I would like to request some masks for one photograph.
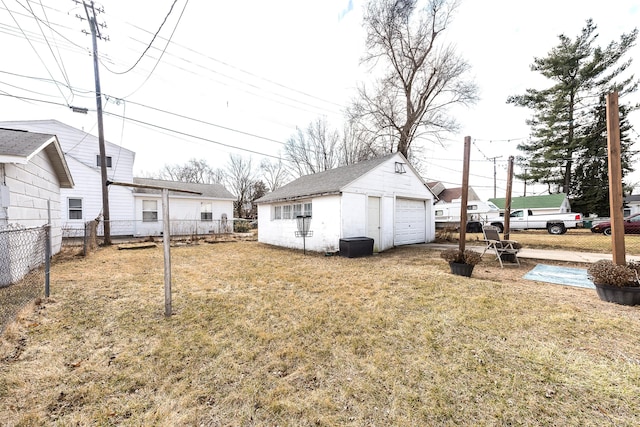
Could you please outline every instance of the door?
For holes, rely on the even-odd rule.
[[[396,198],[394,245],[401,245],[426,242],[426,210],[425,201],[409,199]]]
[[[367,233],[367,237],[374,239],[374,244],[373,248],[374,252],[378,252],[380,249],[379,243],[380,243],[380,197],[368,197]]]

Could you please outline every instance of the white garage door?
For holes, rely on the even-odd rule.
[[[403,245],[417,243],[422,243],[426,241],[426,210],[424,201],[398,198],[396,201],[395,226],[395,232],[394,241],[395,245]]]

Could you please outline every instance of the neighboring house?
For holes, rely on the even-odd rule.
[[[456,201],[460,202],[462,197],[462,187],[451,188],[449,189],[445,188],[441,182],[430,182],[426,184],[436,196],[439,200],[435,203],[450,203]],[[481,200],[473,188],[469,187],[468,190],[468,201]]]
[[[72,189],[74,182],[60,145],[55,135],[29,132],[17,130],[0,129],[0,228],[14,223],[27,227],[46,225],[51,216],[51,231],[52,253],[60,252],[62,238],[61,223],[61,191]]]
[[[512,198],[511,205],[511,210],[520,209],[528,209],[532,210],[534,215],[536,214],[559,213],[571,212],[570,203],[565,193],[557,193],[555,194],[534,196],[516,197]],[[494,198],[488,200],[494,203],[503,213],[505,208],[506,198]]]
[[[99,147],[98,138],[90,134],[55,120],[34,120],[32,121],[10,121],[0,122],[0,127],[56,135],[67,163],[75,182],[74,188],[62,188],[60,192],[60,203],[62,227],[66,235],[82,235],[85,222],[101,217],[102,213],[102,183],[99,162]],[[129,187],[109,187],[109,205],[112,236],[134,235],[134,207],[132,191]],[[135,153],[121,146],[105,141],[105,146],[108,180],[128,183],[133,180],[133,166]]]
[[[434,195],[414,169],[399,152],[386,156],[302,177],[274,191],[255,201],[258,206],[258,241],[265,243],[285,247],[321,251],[334,251],[338,249],[340,238],[357,237],[369,237],[374,239],[374,252],[383,251],[394,246],[432,241],[435,236],[435,226],[432,210]],[[309,231],[313,234],[304,239],[296,235],[298,228],[296,219],[298,215],[310,216]]]
[[[138,185],[158,187],[201,193],[201,195],[169,190],[169,210],[171,233],[175,235],[188,235],[233,232],[233,204],[236,199],[225,187],[219,184],[207,184],[187,183],[144,178],[134,178],[133,183]],[[138,236],[157,236],[162,234],[163,228],[163,219],[161,190],[155,189],[133,187],[133,194],[135,209],[135,225],[133,235]]]
[[[638,213],[640,213],[640,195],[629,195],[624,197],[624,207],[623,212],[625,217]]]

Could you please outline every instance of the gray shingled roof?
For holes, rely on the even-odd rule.
[[[202,197],[234,200],[237,198],[223,186],[219,184],[209,184],[189,183],[146,178],[134,178],[133,183],[137,184],[155,186],[178,190],[187,190],[202,193]],[[143,194],[160,194],[161,190],[142,188],[134,188],[134,193]],[[170,195],[188,195],[185,193],[168,191]]]
[[[58,177],[61,188],[72,188],[74,184],[72,177],[58,141],[55,135],[37,133],[20,130],[0,128],[0,163],[10,163],[25,164],[36,154],[42,150],[46,153]]]
[[[46,143],[52,140],[55,136],[48,134],[35,133],[18,130],[0,128],[0,155],[7,156],[13,156],[17,158],[27,158],[40,149]]]
[[[303,176],[280,188],[254,201],[259,204],[280,201],[289,200],[322,195],[337,194],[346,186],[363,175],[394,156],[398,153],[394,153],[385,156],[337,168],[314,174]]]

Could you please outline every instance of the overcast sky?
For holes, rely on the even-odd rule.
[[[136,152],[135,175],[159,170],[164,164],[184,163],[191,158],[205,159],[214,167],[225,167],[230,153],[251,156],[256,166],[263,157],[278,158],[285,142],[297,129],[320,117],[341,128],[343,108],[347,106],[356,86],[367,74],[358,64],[364,49],[361,17],[364,0],[277,0],[213,1],[159,0],[152,2],[105,0],[97,20],[107,25],[101,32],[110,41],[99,41],[101,86],[105,97],[105,138]],[[604,46],[637,26],[640,1],[547,0],[527,1],[505,0],[462,1],[447,37],[472,66],[472,74],[480,89],[481,102],[473,106],[454,110],[462,128],[459,134],[451,135],[447,146],[425,143],[424,178],[444,181],[447,187],[460,186],[464,135],[473,137],[470,183],[483,198],[494,197],[494,161],[496,156],[497,197],[505,197],[507,157],[519,154],[515,146],[530,134],[525,122],[532,112],[506,104],[507,96],[524,93],[527,87],[544,88],[546,81],[528,69],[534,58],[544,56],[557,44],[561,32],[574,39],[589,17],[598,25],[600,45]],[[55,119],[97,135],[91,38],[82,32],[89,30],[84,9],[71,0],[0,0],[0,116],[0,120]],[[135,68],[128,70],[136,63],[174,4],[173,9],[154,42]],[[87,116],[71,112],[70,106],[90,108]],[[637,112],[630,118],[640,133],[640,117]],[[524,185],[516,182],[513,195],[522,195]],[[640,47],[634,46],[630,57],[640,58]],[[634,62],[633,71],[639,76],[640,62]],[[546,189],[528,187],[528,194]],[[640,183],[640,173],[633,178]]]

